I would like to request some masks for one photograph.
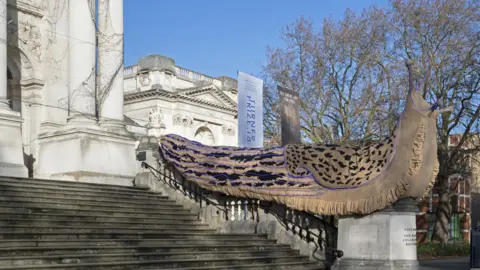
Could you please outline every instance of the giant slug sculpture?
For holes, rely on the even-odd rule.
[[[291,144],[283,147],[263,148],[248,148],[213,146],[207,146],[180,136],[171,134],[163,136],[160,141],[160,149],[162,157],[166,162],[172,165],[187,179],[208,190],[216,191],[229,195],[279,202],[292,208],[317,214],[334,215],[367,214],[385,207],[404,197],[421,198],[432,186],[438,171],[436,132],[436,119],[440,113],[453,110],[452,108],[438,109],[438,104],[430,104],[423,99],[419,90],[423,88],[423,83],[416,91],[413,85],[411,64],[407,63],[409,74],[409,91],[406,106],[392,135],[384,141],[364,147],[352,147],[325,145]],[[424,81],[429,80],[427,71]]]

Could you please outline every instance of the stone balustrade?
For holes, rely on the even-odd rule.
[[[225,233],[250,233],[267,234],[269,238],[276,239],[280,243],[289,245],[293,248],[299,250],[302,255],[306,255],[317,260],[326,260],[327,266],[331,259],[329,254],[335,249],[337,229],[334,225],[334,220],[327,217],[319,217],[305,212],[293,210],[284,205],[252,199],[238,198],[215,192],[211,192],[201,188],[193,182],[187,180],[174,169],[159,163],[149,165],[144,163],[149,170],[139,173],[135,180],[136,186],[147,187],[154,191],[163,193],[197,215],[202,222]],[[156,166],[154,168],[148,165]]]
[[[137,66],[135,65],[133,66],[128,66],[124,67],[124,77],[132,77],[138,75],[136,74],[137,72]]]
[[[214,83],[215,79],[209,76],[199,73],[195,72],[185,68],[177,66],[176,69],[177,76],[190,79],[190,80],[197,81],[205,81],[210,83]]]
[[[176,67],[176,70],[177,76],[188,78],[192,78],[192,71],[189,70],[184,68],[178,67]]]
[[[218,80],[209,76],[196,72],[190,70],[185,68],[180,67],[176,66],[178,67],[175,67],[177,76],[181,78],[184,78],[195,81],[203,81],[211,83],[220,84],[222,83]],[[125,77],[129,77],[136,76],[137,74],[137,67],[138,66],[134,65],[132,66],[128,66],[124,67],[124,75]]]

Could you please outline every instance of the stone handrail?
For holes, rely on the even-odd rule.
[[[343,257],[343,252],[336,250],[337,228],[333,225],[334,217],[321,217],[304,212],[290,209],[284,205],[253,199],[238,198],[215,192],[208,191],[185,179],[175,168],[159,163],[156,168],[142,161],[142,167],[148,169],[153,177],[148,185],[151,189],[162,192],[194,212],[202,222],[225,233],[264,233],[274,238],[280,243],[291,245],[294,249],[299,249],[301,254],[309,256],[314,259],[325,262],[326,267],[332,264],[336,258]]]

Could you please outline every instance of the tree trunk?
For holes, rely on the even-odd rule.
[[[445,179],[439,179],[441,178],[446,178],[438,176],[440,184],[438,191],[439,199],[438,206],[436,212],[436,217],[433,234],[432,235],[432,242],[437,243],[445,243],[449,240],[449,236],[451,215],[451,211],[450,196],[448,182],[448,177]]]

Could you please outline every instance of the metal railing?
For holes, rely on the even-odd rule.
[[[217,214],[222,213],[222,218],[225,222],[230,221],[245,221],[250,220],[259,223],[260,219],[259,210],[263,210],[267,214],[272,214],[284,228],[308,243],[315,243],[317,249],[324,250],[327,261],[331,264],[338,258],[343,257],[343,252],[336,249],[337,243],[337,235],[338,231],[334,224],[334,216],[319,216],[303,211],[294,210],[283,205],[267,201],[262,201],[254,199],[233,197],[206,190],[191,181],[186,180],[183,176],[179,177],[175,177],[175,168],[164,164],[158,169],[142,161],[142,167],[149,170],[157,179],[173,189],[181,192],[186,196],[199,204],[200,208],[211,205],[217,208]],[[214,200],[208,197],[214,197],[216,194],[216,199]],[[255,228],[255,233],[257,232],[257,228]]]

